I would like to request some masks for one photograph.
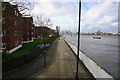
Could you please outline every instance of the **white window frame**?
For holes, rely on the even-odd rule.
[[[0,23],[5,23],[5,18],[1,17],[3,18],[0,18]]]
[[[15,26],[17,26],[16,23],[15,21]]]
[[[6,31],[4,30],[0,32],[0,37],[5,36],[6,35]]]
[[[5,23],[5,18],[2,17],[2,23]]]
[[[16,11],[15,10],[15,15],[18,16],[18,12]]]
[[[1,30],[0,34],[1,38],[3,36],[3,32]]]
[[[15,31],[14,35],[17,36],[16,31]]]
[[[18,17],[18,13],[17,11],[17,15]]]
[[[6,49],[6,44],[7,43],[0,43],[1,47],[0,46],[1,49]],[[4,48],[3,48],[4,44],[5,46]]]
[[[0,22],[1,24],[3,19],[1,18],[0,18]]]

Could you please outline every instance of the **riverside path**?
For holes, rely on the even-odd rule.
[[[54,52],[54,56],[52,60],[49,64],[49,65],[46,66],[48,67],[41,70],[29,77],[29,79],[32,78],[41,78],[39,79],[48,78],[50,79],[55,78],[53,79],[58,78],[63,78],[61,79],[65,78],[63,79],[67,78],[75,80],[73,79],[75,79],[76,71],[76,57],[74,53],[69,47],[62,37],[60,37],[58,41],[58,43],[56,47]],[[94,80],[93,76],[90,74],[90,73],[82,63],[83,62],[79,61],[79,78],[89,79],[88,78],[90,79],[88,80]]]

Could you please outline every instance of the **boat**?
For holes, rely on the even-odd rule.
[[[93,37],[93,39],[101,39],[101,37]]]

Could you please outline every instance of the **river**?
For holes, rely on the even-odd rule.
[[[80,38],[80,50],[83,52],[93,60],[99,65],[106,71],[110,74],[116,78],[118,78],[118,67],[120,67],[120,65],[118,65],[119,61],[118,60],[118,56],[120,55],[118,55],[120,51],[119,49],[120,47],[118,44],[118,39],[120,39],[120,35],[119,37],[117,36],[101,36],[100,35],[101,39],[95,39],[92,37],[96,35],[81,35]],[[76,46],[77,46],[77,35],[64,35],[66,38]]]

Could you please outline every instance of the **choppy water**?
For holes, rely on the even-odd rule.
[[[80,50],[81,50],[88,56],[92,59],[99,65],[108,72],[116,78],[118,78],[118,69],[120,66],[120,65],[117,64],[119,63],[118,60],[119,52],[120,52],[119,48],[120,46],[118,44],[118,39],[120,39],[120,35],[119,37],[117,36],[101,36],[101,39],[92,39],[94,38],[92,37],[96,35],[82,35],[80,37]],[[68,35],[64,35],[66,38],[76,46],[77,46],[77,35],[72,35],[74,36]]]

